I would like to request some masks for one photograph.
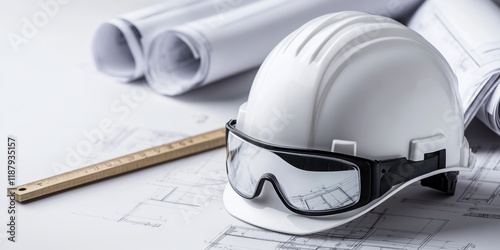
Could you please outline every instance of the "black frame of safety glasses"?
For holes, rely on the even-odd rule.
[[[445,149],[426,154],[423,161],[410,161],[403,157],[399,158],[381,161],[371,160],[359,157],[333,152],[310,149],[300,149],[284,147],[273,145],[251,137],[236,129],[236,120],[230,120],[226,125],[226,148],[229,133],[232,133],[242,139],[256,146],[267,150],[275,154],[295,167],[308,171],[333,171],[326,166],[315,166],[301,167],[293,164],[289,156],[306,155],[313,155],[317,157],[346,161],[356,166],[359,173],[360,181],[360,195],[359,200],[355,203],[342,208],[336,209],[316,211],[305,211],[297,209],[291,205],[282,192],[278,180],[273,174],[269,173],[262,176],[252,196],[246,196],[240,192],[229,182],[235,192],[242,197],[248,199],[252,199],[260,195],[264,184],[266,180],[271,183],[282,202],[287,208],[295,213],[308,216],[320,216],[337,214],[347,212],[364,206],[376,199],[380,197],[396,185],[428,173],[445,167],[446,152]],[[226,172],[228,173],[228,166],[226,160]]]

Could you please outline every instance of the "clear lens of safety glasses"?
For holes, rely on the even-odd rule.
[[[361,207],[382,196],[392,188],[400,184],[446,167],[446,149],[426,153],[422,161],[411,161],[404,157],[381,160],[372,160],[344,154],[307,149],[288,148],[269,144],[249,136],[235,128],[236,120],[231,120],[226,124],[227,170],[229,183],[237,194],[245,198],[251,199],[259,195],[265,180],[271,181],[279,197],[287,208],[296,213],[314,216],[328,215],[346,212]],[[422,184],[449,194],[454,194],[457,172],[451,172],[435,177],[424,179]]]
[[[359,201],[361,192],[359,168],[354,164],[345,160],[312,154],[302,154],[295,152],[287,152],[283,150],[260,147],[246,140],[232,132],[228,130],[227,137],[227,170],[229,183],[237,193],[246,198],[253,198],[258,195],[264,179],[270,180],[277,188],[278,193],[287,206],[291,207],[295,210],[307,212],[332,211],[346,208],[355,204]]]

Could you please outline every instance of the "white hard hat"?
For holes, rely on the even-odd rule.
[[[255,79],[247,102],[241,106],[237,119],[227,123],[227,169],[229,182],[224,193],[224,204],[230,214],[253,225],[280,232],[296,234],[308,234],[328,229],[350,221],[367,212],[410,184],[419,181],[425,186],[454,194],[458,170],[469,170],[476,160],[464,136],[463,114],[457,91],[457,81],[447,62],[436,49],[417,33],[388,18],[357,12],[341,12],[316,18],[292,33],[276,46],[262,65]]]

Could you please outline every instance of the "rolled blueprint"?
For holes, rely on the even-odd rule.
[[[208,17],[171,28],[157,35],[152,42],[146,56],[147,60],[146,78],[153,89],[165,95],[177,95],[242,71],[258,66],[278,42],[288,34],[313,18],[328,13],[345,10],[355,10],[395,17],[415,8],[422,1],[418,0],[403,1],[399,0],[348,0],[264,0],[227,12],[223,15]]]
[[[491,96],[487,99],[486,104],[482,106],[477,115],[480,119],[484,123],[491,129],[499,135],[500,135],[500,88],[498,85],[495,90]]]
[[[500,22],[500,9],[492,0],[427,0],[415,14],[410,22],[409,27],[417,31],[423,36],[441,52],[452,68],[458,79],[459,91],[464,110],[465,125],[467,126],[476,115],[491,129],[500,135],[500,119],[499,115],[500,95],[500,34],[497,29]]]
[[[232,9],[257,1],[257,0],[171,0],[166,3],[126,14],[103,23],[97,30],[93,39],[93,56],[98,69],[104,73],[114,77],[122,81],[131,81],[143,76],[145,64],[144,53],[147,49],[149,43],[154,36],[165,29],[191,21],[205,17],[223,13]]]

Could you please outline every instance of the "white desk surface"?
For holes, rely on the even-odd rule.
[[[465,195],[482,196],[468,187],[484,181],[487,191],[500,190],[499,183],[463,177],[456,196],[444,199],[417,186],[414,197],[407,191],[365,217],[356,228],[352,224],[329,233],[339,237],[333,238],[320,235],[308,237],[285,236],[253,228],[233,218],[225,212],[221,200],[225,177],[224,162],[224,151],[220,149],[80,188],[26,204],[17,204],[18,217],[16,243],[6,240],[8,198],[0,198],[0,249],[235,249],[277,249],[297,246],[361,247],[411,249],[472,249],[475,245],[479,250],[490,245],[486,241],[498,242],[500,210],[499,192],[495,191],[486,204],[470,203],[461,198]],[[101,158],[118,154],[112,147],[125,151],[221,127],[228,119],[236,117],[238,106],[246,100],[255,71],[247,72],[179,97],[172,98],[156,94],[142,81],[131,83],[120,83],[95,71],[90,51],[90,43],[94,31],[101,22],[122,13],[161,2],[157,0],[133,1],[86,1],[70,0],[24,44],[19,45],[17,53],[7,37],[9,33],[21,34],[24,17],[30,19],[43,9],[34,1],[5,1],[0,4],[0,66],[0,162],[6,163],[6,137],[13,134],[18,141],[17,185],[50,176]],[[80,159],[71,158],[71,150],[87,139],[84,132],[97,129],[102,120],[110,120],[116,129],[106,135],[108,146],[97,143],[89,154],[80,155]],[[472,146],[482,145],[485,155],[489,152],[498,156],[498,149],[491,147],[499,139],[475,120],[467,132]],[[7,187],[7,166],[3,163],[0,172],[0,183]],[[141,93],[143,98],[135,99],[127,106],[126,98]],[[118,138],[123,135],[136,137],[127,139],[130,145],[124,145]],[[490,174],[500,176],[498,166],[492,165]],[[176,190],[178,197],[164,200]],[[203,184],[203,189],[192,188]],[[489,219],[476,216],[489,215]]]

